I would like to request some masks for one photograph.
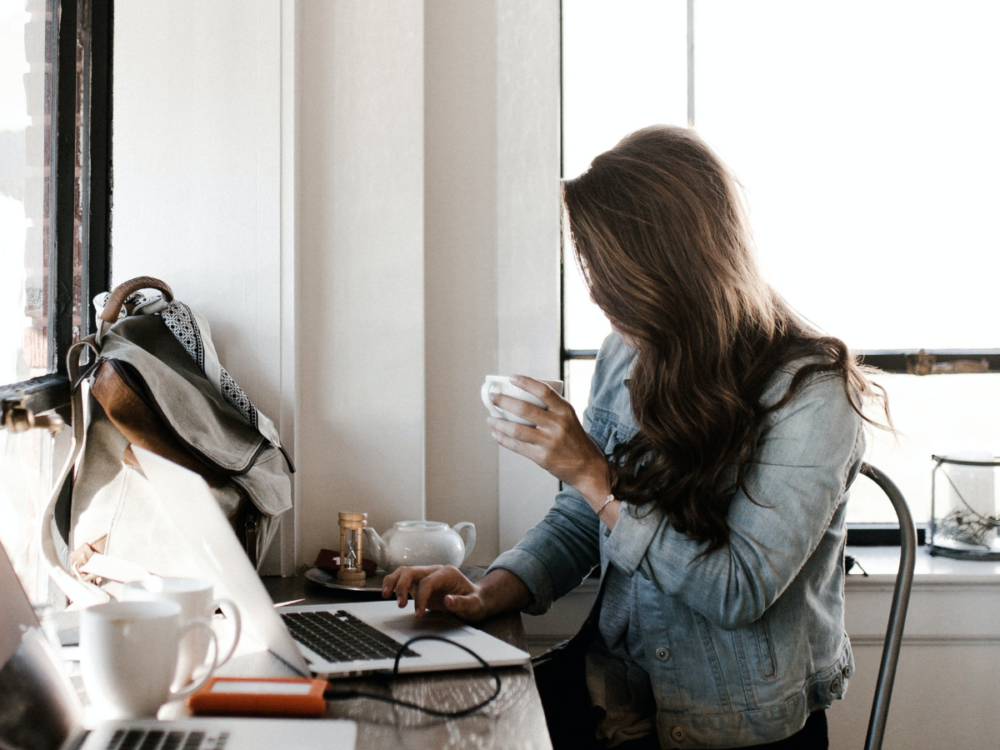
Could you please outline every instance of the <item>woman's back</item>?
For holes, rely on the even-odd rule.
[[[734,492],[727,519],[729,543],[703,555],[708,546],[674,529],[660,508],[625,506],[611,532],[597,522],[588,504],[572,489],[563,490],[547,517],[513,550],[500,556],[492,567],[509,570],[526,582],[535,599],[528,612],[544,612],[553,600],[573,589],[596,563],[604,577],[612,565],[617,576],[638,576],[635,583],[644,652],[656,701],[656,723],[661,742],[680,729],[690,740],[686,746],[739,746],[779,740],[799,730],[811,712],[827,707],[843,694],[854,664],[843,624],[843,576],[844,514],[848,488],[859,470],[865,443],[862,421],[849,403],[840,376],[832,373],[811,374],[785,406],[770,414],[759,432],[757,457],[746,478],[753,501],[741,489]],[[607,455],[637,432],[628,395],[629,364],[634,353],[613,333],[600,351],[584,427]],[[781,399],[801,363],[792,363],[775,372],[764,399],[771,404]]]

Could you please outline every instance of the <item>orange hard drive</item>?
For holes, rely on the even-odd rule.
[[[188,699],[188,706],[195,715],[294,716],[320,716],[325,712],[326,704],[323,695],[328,686],[327,681],[320,679],[286,678],[236,678],[214,677],[203,688]]]

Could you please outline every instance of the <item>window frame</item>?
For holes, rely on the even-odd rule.
[[[113,62],[114,0],[53,0],[51,12],[57,14],[58,31],[50,41],[50,86],[49,179],[46,188],[52,208],[47,254],[49,262],[48,297],[48,374],[13,384],[0,384],[0,427],[4,426],[11,408],[26,407],[36,414],[55,410],[67,419],[70,394],[65,355],[74,340],[74,254],[77,229],[76,158],[78,137],[81,173],[79,190],[81,262],[79,338],[96,331],[96,313],[89,301],[96,291],[109,289],[111,261]]]
[[[1000,372],[1000,349],[939,349],[925,350],[902,349],[898,350],[861,350],[854,352],[861,364],[872,367],[889,374],[918,374],[913,371],[919,360],[925,357],[933,357],[938,364],[965,362],[985,362],[988,368],[983,372],[992,373]],[[599,351],[595,349],[562,349],[563,372],[565,376],[565,363],[572,360],[595,360]],[[953,374],[948,372],[934,373],[934,375],[942,375]],[[561,312],[565,320],[565,306]]]

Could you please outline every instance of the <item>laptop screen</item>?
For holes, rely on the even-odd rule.
[[[0,747],[39,750],[58,750],[80,724],[81,712],[78,698],[53,647],[48,643],[5,551],[0,544],[0,666]]]

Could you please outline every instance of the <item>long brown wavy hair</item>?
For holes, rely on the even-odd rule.
[[[656,125],[636,132],[596,159],[585,173],[564,183],[564,198],[578,263],[595,302],[637,347],[629,388],[638,434],[615,448],[610,466],[612,490],[618,499],[640,506],[661,507],[674,528],[714,550],[728,543],[727,511],[737,487],[750,494],[745,480],[757,448],[756,436],[767,414],[784,406],[810,374],[829,370],[842,376],[847,399],[862,418],[862,402],[871,396],[880,400],[890,425],[884,391],[872,382],[841,340],[813,331],[761,277],[736,180],[714,153],[691,129]],[[811,358],[796,373],[781,400],[767,408],[760,401],[777,368],[805,356]]]

